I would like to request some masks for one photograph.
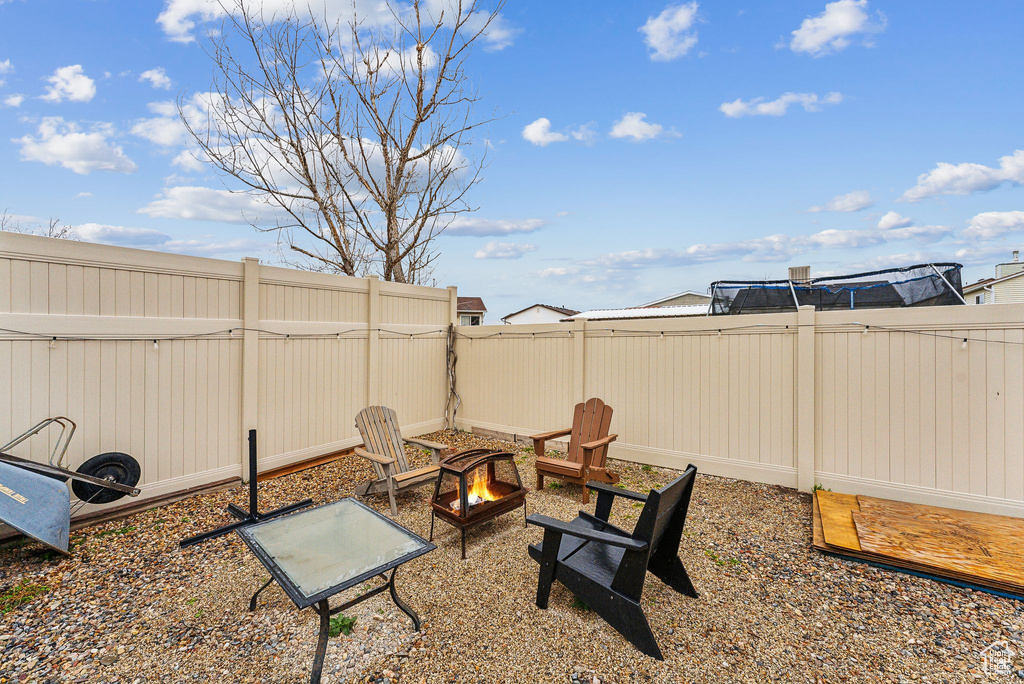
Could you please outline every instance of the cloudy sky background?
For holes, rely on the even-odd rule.
[[[713,279],[783,277],[788,264],[810,264],[817,275],[943,259],[965,263],[965,281],[983,277],[1024,242],[1024,98],[1019,34],[1024,6],[1015,0],[976,3],[876,0],[687,3],[633,2],[562,3],[510,0],[494,33],[473,58],[471,76],[482,97],[481,113],[500,116],[486,131],[488,167],[470,199],[480,210],[459,220],[440,241],[439,285],[457,284],[462,294],[483,296],[493,321],[534,301],[583,308],[636,305],[684,289],[704,291]],[[230,259],[251,255],[275,262],[274,236],[258,233],[244,222],[261,207],[188,155],[172,101],[209,90],[211,65],[194,37],[216,25],[209,0],[128,3],[111,0],[0,0],[0,207],[26,226],[57,216],[87,240]]]

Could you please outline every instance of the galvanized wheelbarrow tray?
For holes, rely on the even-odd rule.
[[[71,515],[86,503],[103,504],[115,501],[126,495],[138,496],[140,491],[136,486],[142,472],[137,461],[129,455],[121,452],[108,452],[92,457],[75,471],[65,468],[67,449],[78,425],[66,417],[60,416],[45,419],[0,448],[0,522],[63,553],[68,553]],[[61,427],[47,464],[34,462],[5,452],[51,426]],[[78,499],[72,508],[66,484],[70,479],[72,491]]]

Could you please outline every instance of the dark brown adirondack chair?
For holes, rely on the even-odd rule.
[[[355,423],[364,443],[364,447],[355,447],[355,453],[371,462],[378,478],[356,486],[355,493],[360,496],[388,491],[392,515],[397,514],[396,494],[408,489],[415,488],[435,481],[439,471],[438,462],[442,451],[448,449],[446,445],[420,439],[402,437],[396,413],[391,409],[381,406],[372,406],[362,410],[357,416]],[[430,450],[433,465],[410,470],[404,448],[407,443]]]
[[[572,428],[532,435],[536,457],[537,491],[544,489],[543,479],[546,475],[582,485],[592,480],[613,484],[619,482],[619,475],[605,469],[608,445],[617,438],[616,434],[608,435],[613,409],[598,398],[592,398],[575,406]],[[545,441],[570,435],[568,450],[565,458],[550,458],[545,455]],[[585,505],[589,501],[589,490],[585,485],[582,489],[582,501]]]
[[[698,596],[678,554],[679,547],[696,473],[696,467],[690,464],[683,475],[667,485],[644,495],[594,482],[587,483],[599,492],[594,516],[582,511],[574,521],[564,522],[542,515],[529,515],[527,522],[544,528],[543,543],[529,546],[529,555],[540,564],[536,605],[546,610],[552,582],[558,580],[642,652],[660,660],[664,659],[639,602],[648,570],[676,591],[694,598]],[[608,519],[613,501],[616,496],[646,502],[633,531],[629,533],[609,523]]]

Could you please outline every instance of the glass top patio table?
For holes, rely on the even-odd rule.
[[[239,529],[239,534],[298,607],[305,608],[344,590],[405,563],[436,548],[433,544],[352,498],[345,498],[338,501]]]

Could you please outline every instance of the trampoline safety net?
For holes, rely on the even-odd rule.
[[[793,311],[797,306],[812,305],[818,310],[844,310],[866,308],[896,308],[901,307],[957,305],[962,304],[961,263],[934,263],[839,276],[820,277],[805,281],[776,280],[768,281],[718,281],[712,284],[712,314],[717,315]]]

